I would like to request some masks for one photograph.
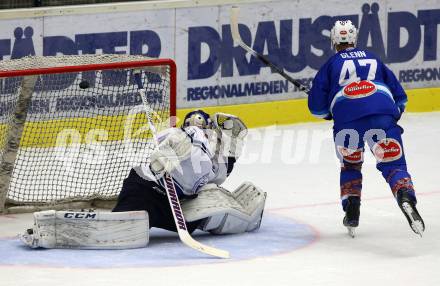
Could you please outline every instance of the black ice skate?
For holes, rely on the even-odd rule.
[[[360,207],[360,197],[356,196],[351,196],[346,200],[348,200],[347,205],[345,211],[345,216],[343,220],[344,227],[345,226],[346,226],[348,230],[348,234],[353,238],[355,237],[355,228],[359,225]]]
[[[397,193],[397,200],[398,204],[406,218],[411,228],[414,232],[422,237],[422,235],[425,229],[424,221],[421,217],[416,208],[416,202],[415,197],[410,194],[410,190],[406,189],[400,189]]]

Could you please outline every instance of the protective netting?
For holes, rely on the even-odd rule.
[[[0,156],[4,160],[8,137],[19,100],[19,96],[24,90],[25,81],[31,81],[32,95],[18,149],[6,197],[8,203],[21,204],[36,204],[95,199],[111,199],[116,197],[120,191],[124,179],[132,167],[147,161],[153,146],[141,98],[134,80],[134,73],[140,72],[150,108],[154,111],[153,121],[159,129],[170,126],[170,116],[176,112],[172,110],[171,73],[170,62],[151,60],[138,56],[108,55],[92,56],[34,57],[0,62]],[[35,76],[9,76],[1,71],[35,70]],[[63,67],[62,72],[52,73],[54,67]],[[80,71],[83,66],[87,71]]]

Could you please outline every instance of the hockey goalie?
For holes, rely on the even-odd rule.
[[[170,128],[158,134],[159,145],[151,155],[150,162],[133,168],[125,179],[115,207],[111,212],[42,211],[34,213],[34,226],[21,235],[21,240],[27,245],[33,248],[120,249],[144,247],[148,245],[150,228],[154,227],[173,231],[177,231],[165,189],[164,175],[167,171],[173,179],[184,214],[188,231],[191,233],[197,229],[215,234],[235,234],[257,230],[260,226],[265,205],[266,193],[249,182],[242,183],[233,193],[220,186],[232,171],[235,163],[240,155],[247,128],[240,118],[229,114],[217,113],[211,116],[200,109],[187,114],[180,128]]]

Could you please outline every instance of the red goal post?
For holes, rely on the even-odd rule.
[[[118,196],[123,181],[132,167],[148,161],[149,154],[153,148],[151,136],[133,74],[141,72],[148,101],[154,113],[153,119],[159,127],[166,128],[174,124],[176,113],[176,65],[172,59],[151,59],[140,56],[118,55],[82,55],[78,56],[43,57],[28,57],[20,59],[0,61],[0,212],[31,211],[44,208],[89,207],[99,201],[113,200]]]

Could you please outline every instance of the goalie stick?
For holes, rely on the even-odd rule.
[[[241,38],[239,31],[238,22],[239,8],[234,5],[231,9],[230,20],[232,36],[234,42],[240,46],[252,55],[274,70],[294,85],[301,91],[305,92],[307,94],[309,93],[310,89],[299,82],[299,81],[294,79],[283,71],[283,70],[274,64],[266,57],[260,54],[244,43]]]
[[[173,180],[169,173],[165,172],[164,177],[166,192],[180,240],[188,246],[203,253],[222,258],[229,258],[229,252],[227,251],[211,247],[203,244],[193,239],[187,230],[187,228],[183,213],[177,194]],[[152,111],[148,103],[145,90],[143,86],[140,72],[133,74],[139,91],[146,114],[149,127],[152,133],[154,144],[157,149],[159,144],[157,137],[157,132],[152,120],[151,115]]]

